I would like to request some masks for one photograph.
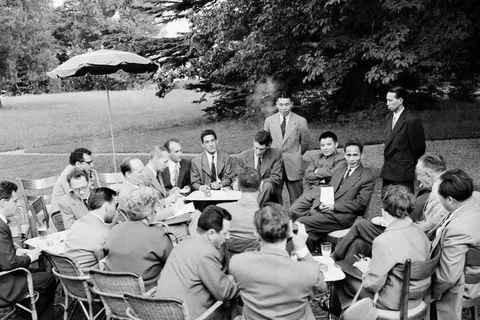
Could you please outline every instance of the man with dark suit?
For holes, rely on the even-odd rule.
[[[191,319],[197,318],[213,305],[217,300],[224,301],[230,300],[237,296],[238,286],[232,276],[225,274],[221,251],[225,240],[229,238],[231,216],[226,210],[210,204],[203,212],[198,220],[197,235],[188,237],[176,246],[171,252],[159,279],[155,298],[176,298],[185,302]],[[208,319],[214,320],[219,319],[225,319],[225,309],[218,309]]]
[[[260,244],[260,251],[243,253],[233,256],[230,263],[230,272],[239,283],[240,294],[244,305],[242,319],[294,319],[315,320],[310,304],[309,299],[318,293],[327,291],[323,275],[306,246],[308,236],[303,224],[297,223],[298,232],[295,236],[292,231],[292,223],[286,210],[278,204],[270,203],[255,213],[254,220],[255,227]],[[293,261],[286,250],[287,238],[292,237],[292,241],[298,261]]]
[[[303,163],[302,156],[307,150],[309,143],[309,134],[306,119],[290,111],[293,105],[290,92],[281,91],[276,100],[276,106],[278,110],[277,114],[272,115],[265,119],[264,129],[271,134],[273,141],[272,146],[277,149],[281,150],[283,159],[283,179],[287,187],[291,205],[302,195],[303,191]]]
[[[58,203],[60,210],[65,230],[70,229],[74,222],[86,215],[89,212],[86,204],[90,193],[90,184],[88,174],[83,169],[75,168],[67,176],[66,178],[71,190],[68,194],[64,195]]]
[[[397,184],[404,185],[414,193],[415,167],[418,159],[424,154],[426,147],[424,129],[420,119],[405,109],[403,104],[407,92],[401,87],[390,88],[387,94],[387,106],[391,113],[387,115],[386,137],[385,142],[384,157],[385,161],[380,174],[383,180],[382,189],[391,184]]]
[[[0,272],[7,271],[21,267],[26,268],[33,262],[38,260],[41,250],[37,249],[33,250],[15,249],[11,232],[7,224],[7,218],[15,215],[18,205],[17,187],[14,183],[6,181],[0,181]],[[51,274],[46,272],[32,272],[33,288],[40,294],[36,303],[37,315],[40,320],[49,320],[53,319],[53,305],[55,296],[56,282]],[[28,307],[30,299],[24,300],[28,294],[27,277],[21,272],[7,274],[1,277],[0,286],[0,306],[2,307],[20,302]],[[31,319],[31,315],[20,308],[14,319]]]
[[[348,141],[345,145],[345,158],[346,162],[340,164],[334,171],[330,184],[334,189],[334,204],[325,204],[320,202],[320,198],[316,198],[313,202],[311,209],[311,216],[305,216],[298,219],[299,222],[305,224],[308,234],[317,237],[336,230],[349,228],[353,223],[357,217],[363,215],[373,193],[375,182],[370,170],[366,169],[361,163],[363,149],[363,145],[358,141]]]
[[[253,143],[253,148],[244,151],[237,156],[237,164],[239,171],[248,168],[252,168],[260,172],[261,176],[261,183],[260,192],[258,198],[258,202],[260,206],[267,202],[273,202],[282,203],[282,188],[283,184],[282,180],[283,176],[283,163],[281,151],[275,148],[271,148],[272,139],[270,133],[264,130],[260,130],[255,136]]]
[[[167,141],[163,146],[169,151],[169,160],[167,164],[167,170],[162,170],[161,175],[168,195],[169,193],[179,191],[184,194],[188,194],[190,191],[190,173],[191,161],[187,159],[182,158],[183,152],[180,142],[176,139],[172,138]]]
[[[461,169],[448,170],[440,177],[441,181],[439,188],[440,200],[442,204],[449,213],[436,227],[436,236],[432,243],[432,256],[435,256],[440,249],[440,259],[437,266],[433,283],[432,298],[436,300],[437,314],[439,320],[462,320],[462,297],[473,299],[480,297],[480,284],[465,285],[465,275],[473,275],[478,276],[480,272],[480,267],[467,266],[464,272],[466,254],[470,248],[480,249],[480,192],[473,192],[473,180]]]
[[[217,149],[218,140],[215,131],[209,129],[202,132],[201,135],[202,146],[205,151],[193,158],[191,163],[190,178],[193,190],[199,190],[200,186],[204,185],[209,187],[214,190],[219,190],[223,188],[231,189],[232,181],[234,177],[234,173],[230,155]]]

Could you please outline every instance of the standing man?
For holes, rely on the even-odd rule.
[[[285,91],[281,91],[277,97],[276,102],[278,113],[270,116],[265,120],[264,129],[271,134],[273,141],[272,146],[281,150],[283,159],[283,178],[288,190],[291,205],[295,200],[301,196],[303,192],[303,183],[302,185],[303,172],[302,163],[303,165],[302,155],[306,152],[309,142],[309,134],[306,119],[290,111],[293,105],[291,94]]]
[[[253,148],[244,151],[238,155],[236,159],[239,170],[242,170],[248,168],[253,168],[260,172],[261,178],[261,185],[258,200],[259,205],[261,206],[267,202],[273,202],[282,203],[282,188],[283,184],[282,180],[283,176],[283,163],[282,154],[280,150],[276,148],[271,148],[272,139],[270,133],[264,130],[260,130],[255,136],[253,143]]]
[[[418,160],[424,153],[426,149],[424,129],[420,119],[405,109],[403,104],[407,92],[401,87],[392,87],[388,92],[386,97],[387,101],[387,106],[391,113],[387,115],[387,122],[384,155],[385,160],[380,175],[383,179],[382,184],[382,191],[387,185],[394,184],[404,185],[414,194],[415,166]]]
[[[167,141],[163,146],[169,151],[169,160],[167,164],[168,170],[163,170],[161,174],[167,193],[178,191],[182,193],[188,194],[190,191],[190,175],[191,161],[187,159],[182,158],[183,152],[180,142],[177,139],[173,138]]]
[[[88,213],[87,202],[90,192],[90,184],[88,174],[83,169],[75,168],[67,176],[67,181],[71,190],[68,194],[64,195],[58,203],[60,210],[65,230],[70,229],[74,222],[80,219]]]
[[[231,189],[231,186],[234,174],[230,155],[217,149],[218,140],[215,131],[209,129],[202,132],[201,135],[202,146],[205,151],[193,158],[191,164],[190,177],[193,190],[199,190],[200,186],[205,185],[214,190],[219,190],[222,188],[227,188]]]

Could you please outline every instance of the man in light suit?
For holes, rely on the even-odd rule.
[[[287,187],[291,204],[303,194],[303,184],[302,180],[303,176],[303,163],[302,156],[307,150],[309,143],[309,134],[306,119],[290,111],[293,105],[290,92],[281,91],[276,100],[276,105],[278,113],[270,116],[265,120],[264,129],[271,134],[273,140],[272,147],[282,150],[283,164],[283,179]]]
[[[182,158],[183,152],[180,142],[176,139],[172,138],[167,141],[163,146],[169,151],[169,160],[167,164],[168,170],[163,170],[161,174],[164,184],[168,194],[179,191],[184,194],[188,194],[190,191],[190,173],[191,161],[187,159]]]
[[[380,175],[383,178],[382,189],[391,184],[398,184],[407,186],[414,194],[415,166],[418,159],[424,154],[426,147],[424,129],[420,119],[405,109],[403,104],[407,92],[401,87],[390,88],[387,94],[387,106],[391,113],[387,115],[386,122],[387,122],[384,155],[385,160]]]
[[[319,198],[314,199],[311,209],[311,216],[305,216],[298,219],[299,222],[305,224],[307,231],[310,236],[318,237],[323,235],[332,231],[349,228],[353,223],[357,217],[363,215],[373,193],[375,182],[370,170],[366,169],[361,163],[363,148],[362,142],[352,140],[345,143],[345,158],[346,162],[340,164],[334,171],[330,184],[334,189],[334,205],[321,203]]]
[[[19,204],[18,202],[17,187],[14,183],[6,181],[0,181],[0,272],[12,270],[18,268],[28,268],[30,264],[38,260],[41,249],[28,250],[22,249],[15,249],[11,232],[7,222],[7,218],[14,216]],[[43,320],[49,320],[53,319],[53,307],[55,296],[56,282],[51,273],[43,272],[32,272],[33,287],[39,294],[36,304],[38,319]],[[28,307],[30,299],[26,299],[28,292],[27,278],[25,274],[19,271],[2,276],[0,283],[0,304],[2,307],[6,305],[12,305],[16,303],[21,303]],[[20,309],[17,313],[14,319],[32,319],[30,314]]]
[[[75,259],[85,272],[86,271],[99,268],[99,261],[105,257],[104,246],[106,240],[109,233],[110,228],[107,224],[111,223],[115,215],[118,202],[115,191],[106,187],[101,187],[92,191],[88,201],[88,205],[91,210],[88,214],[75,222],[70,229],[65,240],[65,254]]]
[[[440,249],[440,259],[436,269],[433,285],[432,299],[436,299],[437,315],[439,320],[462,320],[462,300],[464,295],[469,298],[476,298],[480,296],[480,288],[479,284],[471,285],[465,285],[465,277],[464,270],[466,253],[471,248],[480,249],[480,193],[473,191],[473,181],[465,172],[459,169],[446,171],[441,177],[441,182],[439,186],[440,201],[450,214],[445,217],[436,228],[436,236],[432,244],[433,257]],[[480,268],[467,266],[466,273],[470,275],[480,275]]]
[[[232,276],[225,273],[220,249],[229,236],[231,216],[226,210],[210,204],[203,212],[199,218],[197,227],[198,235],[188,237],[176,246],[171,252],[159,279],[155,298],[176,298],[184,301],[187,306],[190,318],[194,319],[200,316],[218,300],[223,301],[230,300],[237,296],[238,286]],[[207,319],[224,319],[226,314],[224,309],[218,309]]]
[[[74,222],[86,215],[89,212],[86,204],[90,193],[90,184],[88,174],[83,169],[75,168],[67,176],[66,178],[71,190],[68,194],[64,195],[58,203],[60,210],[65,230],[70,229]]]
[[[243,313],[243,319],[294,319],[311,320],[315,319],[308,299],[321,292],[326,292],[326,285],[323,275],[306,246],[308,236],[304,227],[301,223],[296,223],[298,231],[295,236],[292,231],[292,223],[286,210],[278,204],[270,203],[255,213],[254,222],[256,230],[260,243],[260,251],[243,253],[233,256],[230,263],[230,272],[239,283],[240,294],[244,304]],[[292,241],[298,261],[294,262],[289,255],[286,249],[286,245],[288,237],[293,237]]]
[[[272,202],[283,203],[282,196],[283,161],[281,151],[275,148],[271,148],[272,139],[270,133],[264,130],[260,130],[255,136],[253,143],[253,148],[244,151],[236,157],[238,169],[241,170],[248,168],[252,168],[258,170],[261,175],[261,183],[260,192],[258,198],[258,202],[260,206],[268,202]]]
[[[255,231],[253,218],[256,211],[260,209],[258,201],[259,190],[262,180],[259,172],[252,168],[247,168],[240,171],[238,175],[238,185],[241,192],[241,198],[235,202],[218,204],[218,206],[228,211],[232,217],[230,235],[230,239],[226,240],[227,247],[231,255],[243,252],[248,248],[258,248],[258,241],[254,234]]]
[[[201,135],[202,146],[205,151],[193,158],[191,163],[190,178],[193,190],[198,190],[203,184],[214,190],[218,190],[222,188],[231,189],[231,185],[233,180],[234,174],[230,156],[226,153],[217,149],[218,140],[215,131],[209,129],[202,132]]]

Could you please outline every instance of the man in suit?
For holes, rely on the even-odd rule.
[[[37,261],[42,250],[38,249],[31,250],[19,249],[15,249],[11,232],[7,224],[7,218],[14,216],[18,206],[18,202],[17,187],[14,183],[6,181],[0,181],[0,272],[7,271],[21,267],[28,268],[31,263]],[[53,319],[53,305],[55,296],[56,282],[51,274],[46,272],[32,272],[32,277],[34,290],[38,292],[39,296],[36,303],[37,313],[40,320],[49,320]],[[24,300],[28,294],[27,278],[25,274],[21,272],[7,274],[1,277],[0,286],[0,305],[3,306],[15,304],[20,302],[28,307],[30,299]],[[21,309],[14,319],[31,319],[31,315]]]
[[[424,129],[420,119],[405,109],[403,104],[407,92],[401,87],[390,88],[387,94],[387,106],[391,113],[387,115],[386,137],[385,141],[384,158],[384,164],[379,175],[383,178],[382,189],[391,184],[398,184],[407,186],[414,194],[415,166],[418,159],[424,154],[426,147]]]
[[[357,217],[363,215],[369,202],[373,192],[375,183],[374,178],[369,170],[364,167],[361,163],[363,148],[362,142],[352,140],[345,143],[345,158],[346,162],[340,164],[334,171],[330,184],[334,189],[334,204],[327,204],[321,203],[319,198],[314,199],[311,209],[311,216],[305,216],[298,219],[299,222],[305,224],[307,231],[310,236],[318,237],[323,235],[332,231],[349,228],[353,223]]]
[[[226,210],[210,204],[203,212],[198,220],[197,235],[188,237],[176,246],[171,252],[164,268],[161,273],[155,297],[162,298],[176,298],[184,301],[187,306],[190,318],[194,319],[200,316],[218,300],[227,301],[237,296],[238,288],[237,284],[231,275],[226,274],[220,249],[229,235],[231,216]],[[224,319],[226,309],[219,309],[207,319]]]
[[[272,202],[282,203],[283,169],[283,161],[281,151],[275,148],[271,148],[272,139],[270,133],[264,130],[260,130],[255,136],[253,143],[253,148],[244,151],[236,157],[238,169],[241,170],[248,168],[252,168],[258,170],[261,175],[261,183],[260,192],[258,198],[258,202],[260,206],[268,202]]]
[[[227,153],[217,149],[218,140],[215,131],[209,129],[202,132],[201,135],[202,146],[205,151],[193,158],[191,163],[190,178],[193,190],[199,190],[200,186],[205,185],[214,190],[218,190],[222,188],[231,189],[231,186],[234,174],[230,156]]]
[[[84,216],[89,212],[86,204],[90,193],[90,184],[88,174],[83,169],[75,168],[66,177],[68,183],[71,190],[68,194],[64,195],[58,203],[60,210],[65,230],[70,229],[74,222]]]
[[[433,285],[432,299],[436,299],[437,315],[439,320],[462,320],[462,299],[464,295],[470,298],[476,298],[480,296],[480,285],[465,285],[465,277],[464,270],[466,253],[471,248],[480,249],[480,193],[473,191],[473,181],[465,172],[459,169],[455,169],[444,172],[440,179],[439,191],[441,203],[450,214],[445,217],[436,228],[436,236],[432,244],[433,257],[440,249],[440,259],[436,269]],[[480,268],[468,266],[465,271],[467,275],[480,275]]]
[[[283,179],[287,187],[291,205],[303,194],[303,184],[302,180],[303,176],[303,164],[302,155],[306,152],[309,142],[309,134],[306,119],[290,111],[293,105],[291,93],[285,91],[281,91],[276,100],[276,105],[278,113],[270,116],[265,120],[264,129],[269,132],[272,136],[273,141],[272,146],[281,150],[283,159]]]
[[[230,272],[238,282],[242,300],[244,304],[243,313],[243,319],[300,319],[311,320],[315,319],[308,299],[321,292],[326,292],[326,285],[323,275],[306,246],[308,236],[304,225],[296,223],[298,231],[295,236],[292,231],[292,223],[286,210],[278,204],[270,203],[255,213],[254,222],[256,230],[260,243],[260,251],[242,253],[232,257],[230,264]],[[294,262],[289,255],[286,249],[287,239],[292,236],[292,241],[298,261]]]
[[[262,180],[259,172],[252,168],[247,168],[240,171],[238,175],[238,185],[241,192],[241,198],[235,202],[218,204],[218,206],[228,211],[232,217],[230,233],[230,239],[227,239],[226,242],[228,249],[231,254],[235,254],[243,252],[248,248],[258,248],[258,241],[254,234],[255,230],[253,220],[254,214],[260,208],[258,202],[259,190]]]
[[[89,176],[92,176],[93,162],[92,153],[90,150],[83,148],[76,148],[70,155],[69,160],[69,164],[61,173],[55,184],[52,192],[52,196],[51,207],[49,211],[51,216],[59,210],[58,203],[63,196],[71,191],[70,187],[66,179],[66,177],[73,169],[75,167],[85,170]]]
[[[346,161],[343,152],[337,151],[338,144],[336,134],[327,130],[321,134],[319,138],[321,152],[318,156],[314,156],[305,172],[305,179],[307,186],[307,188],[302,195],[293,203],[289,209],[291,216],[294,221],[299,217],[308,213],[315,198],[320,196],[321,187],[326,186],[330,183],[334,168],[341,162]]]
[[[180,142],[176,139],[172,138],[167,141],[163,146],[169,151],[169,160],[167,164],[168,170],[163,170],[161,174],[166,189],[168,194],[179,191],[184,194],[188,194],[190,191],[190,173],[191,161],[187,159],[182,158],[183,152]]]
[[[104,246],[106,240],[109,233],[110,228],[107,224],[111,223],[115,215],[118,202],[115,191],[106,187],[94,189],[89,197],[88,204],[91,211],[85,216],[73,223],[65,239],[65,254],[75,259],[83,270],[86,271],[99,268],[99,261],[105,257]]]

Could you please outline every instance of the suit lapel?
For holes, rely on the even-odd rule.
[[[209,164],[207,157],[206,152],[202,152],[202,157],[201,161],[202,169],[209,177],[212,177],[212,175]],[[218,173],[218,168],[216,168],[217,170]],[[218,160],[217,158],[217,162],[218,164]],[[212,181],[215,179],[211,179]]]
[[[183,158],[180,162],[180,169],[179,171],[177,185],[180,187],[182,185],[184,178],[187,167],[186,162]]]
[[[279,113],[275,113],[272,118],[273,124],[271,130],[272,130],[271,134],[274,141],[281,141],[283,140],[280,126],[281,125]],[[279,147],[281,148],[281,144]]]
[[[161,174],[162,178],[163,182],[164,180],[164,184],[165,186],[165,181],[169,186],[171,183],[170,179],[171,181],[170,170],[168,166],[167,166]]]
[[[271,151],[269,147],[265,152],[262,158],[262,163],[260,172],[262,177],[262,179],[266,172],[268,167],[270,166],[271,158]]]
[[[296,116],[292,113],[290,114],[290,118],[287,125],[283,139],[283,144],[285,143],[290,135],[297,126],[297,120]]]
[[[348,191],[360,180],[362,171],[363,171],[363,166],[360,164],[358,168],[353,172],[349,178],[345,180],[341,187],[335,193],[335,199],[336,199],[340,197]],[[343,173],[342,177],[345,175],[346,169]]]
[[[340,173],[341,172],[343,173],[341,175],[337,175],[333,174],[332,178],[331,183],[330,183],[333,188],[334,186],[334,192],[336,192],[338,190],[341,180],[345,174],[346,170],[348,166],[346,165],[347,164],[343,165],[341,170],[339,169]]]
[[[385,143],[385,147],[389,145],[398,132],[403,126],[405,124],[405,120],[407,111],[408,110],[404,109],[393,129],[392,130],[393,113],[390,114],[388,119],[387,122],[387,133],[389,133],[387,140]]]
[[[166,191],[165,186],[163,180],[160,175],[157,175],[154,180],[158,183],[160,193],[164,198],[166,195]],[[168,170],[168,168],[164,169],[167,170]]]

